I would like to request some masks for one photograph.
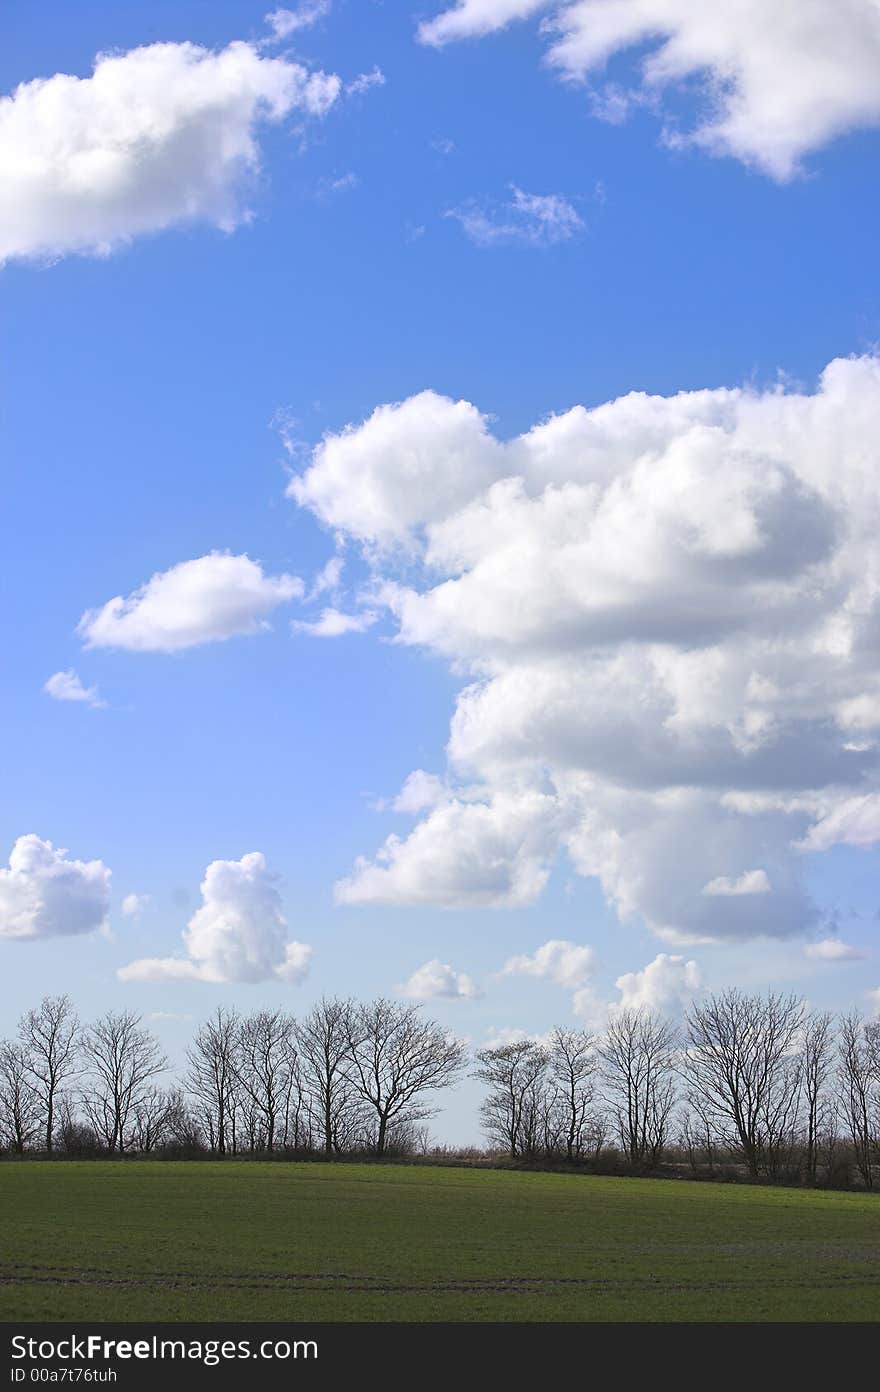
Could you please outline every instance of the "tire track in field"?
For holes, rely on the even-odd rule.
[[[108,1269],[8,1264],[0,1269],[0,1286],[42,1285],[57,1286],[91,1286],[121,1289],[180,1289],[213,1291],[258,1290],[292,1294],[303,1293],[402,1295],[477,1294],[525,1295],[575,1287],[600,1294],[660,1291],[671,1293],[748,1292],[755,1290],[811,1290],[880,1287],[880,1272],[854,1272],[826,1273],[816,1280],[803,1277],[765,1277],[686,1281],[665,1279],[649,1273],[641,1277],[568,1277],[534,1276],[441,1278],[433,1282],[410,1284],[354,1273],[243,1273],[147,1272],[118,1274]]]

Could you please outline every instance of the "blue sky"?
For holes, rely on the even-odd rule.
[[[195,136],[180,67],[142,90],[130,76],[100,114],[104,147],[119,141],[121,166],[68,178],[73,156],[95,160],[89,89],[48,102],[31,87],[0,112],[0,188],[9,209],[3,241],[4,629],[2,859],[28,834],[113,873],[51,882],[79,898],[66,920],[31,861],[0,889],[0,1033],[41,993],[68,990],[86,1015],[123,1002],[147,1014],[199,1018],[219,1001],[302,1009],[320,993],[388,994],[435,958],[483,994],[429,997],[426,1008],[477,1044],[505,1029],[545,1030],[558,1021],[596,1021],[622,995],[675,1010],[692,988],[790,986],[824,1007],[871,1006],[880,978],[876,957],[880,601],[871,527],[878,503],[877,141],[869,5],[815,4],[829,37],[762,33],[759,5],[745,34],[711,36],[738,56],[744,89],[763,46],[789,62],[777,98],[802,131],[805,82],[814,132],[780,146],[754,88],[736,131],[678,149],[668,131],[706,129],[705,66],[657,90],[640,76],[658,41],[642,34],[572,82],[547,63],[539,13],[505,27],[507,0],[467,0],[460,41],[417,42],[417,26],[443,7],[342,0],[275,43],[259,4],[153,3],[6,6],[2,91],[61,73],[89,79],[97,53],[126,57],[147,45],[200,45],[195,68],[240,39],[255,95],[246,114],[220,82]],[[83,615],[211,552],[250,557],[265,578],[298,577],[301,591],[227,629],[199,588],[199,640],[144,640],[143,619],[75,632]],[[664,398],[700,391],[646,444],[649,407],[618,408],[585,475],[586,438],[550,446],[545,473],[507,442],[579,404],[591,410],[633,391]],[[808,67],[810,41],[844,64],[847,40],[868,55],[862,106]],[[676,738],[649,778],[591,745],[605,727],[645,757]],[[208,865],[264,856],[215,903],[199,893]],[[473,1098],[466,1089],[439,1127],[451,1140],[476,1138]],[[259,170],[219,164],[218,127],[259,151]],[[307,973],[278,974],[272,953],[286,936],[312,948]],[[303,91],[276,120],[263,119],[270,63],[273,84],[297,78]],[[452,719],[463,687],[490,695],[452,730],[467,758],[446,757]],[[101,702],[51,698],[44,683],[71,670]],[[326,638],[302,629],[329,607],[363,629]],[[389,806],[416,769],[436,777],[409,813]],[[580,490],[555,521],[538,503],[546,482]],[[192,1021],[161,1017],[154,1027],[179,1058]],[[211,957],[233,914],[251,946]],[[596,102],[627,90],[627,120],[598,120]],[[322,568],[338,553],[342,578],[309,599]],[[319,100],[301,85],[317,70],[340,78]],[[201,906],[199,957],[180,937]],[[411,408],[362,427],[378,406],[412,400]],[[554,940],[593,950],[581,956],[537,949]],[[543,712],[565,707],[566,727],[543,730]],[[496,489],[525,473],[525,502]],[[567,524],[584,507],[584,551]],[[150,105],[136,140],[118,132]],[[828,635],[854,623],[846,653]],[[390,832],[405,849],[374,859]],[[150,897],[134,914],[121,911],[129,894]]]

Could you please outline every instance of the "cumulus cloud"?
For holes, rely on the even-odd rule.
[[[866,955],[851,945],[847,944],[836,938],[830,938],[807,944],[804,948],[804,952],[807,957],[815,960],[826,961],[861,960]]]
[[[303,581],[291,575],[267,577],[259,564],[242,555],[214,552],[205,556],[180,563],[157,575],[126,597],[117,596],[98,608],[85,612],[76,628],[88,648],[110,648],[144,651],[174,652],[205,643],[259,632],[267,627],[267,616],[275,607],[303,594]]]
[[[783,181],[796,173],[804,156],[847,131],[880,124],[880,9],[874,0],[785,0],[770,7],[762,0],[739,0],[738,4],[702,5],[689,0],[527,0],[461,0],[420,26],[418,38],[439,48],[452,41],[487,34],[551,8],[542,28],[551,41],[545,60],[565,81],[593,85],[594,107],[609,107],[620,120],[633,100],[662,108],[664,94],[697,89],[700,112],[693,130],[681,131],[667,111],[663,134],[668,143],[702,148],[714,155],[733,156]],[[602,82],[606,64],[620,53],[635,54],[639,73],[630,89]]]
[[[148,906],[151,900],[150,894],[138,894],[133,892],[124,896],[121,905],[121,911],[124,916],[131,918],[138,918],[141,914]]]
[[[100,859],[87,862],[68,858],[68,851],[62,848],[55,849],[50,841],[44,841],[33,833],[17,838],[10,855],[8,868],[0,868],[0,939],[32,939],[88,933],[104,926],[109,907],[111,872]]]
[[[158,982],[182,980],[216,983],[259,982],[275,978],[294,983],[301,981],[307,972],[313,949],[305,944],[289,940],[276,876],[269,871],[264,855],[258,851],[244,855],[240,861],[213,861],[207,868],[201,887],[202,901],[183,933],[186,956],[137,960],[120,969],[118,975],[124,981]]]
[[[519,793],[498,792],[489,802],[467,802],[455,798],[433,808],[405,841],[392,833],[372,861],[360,857],[351,877],[336,883],[336,901],[342,904],[385,903],[400,905],[434,904],[444,907],[514,907],[533,902],[547,880],[554,848],[555,811],[552,799],[532,790]]]
[[[458,973],[449,965],[435,958],[423,964],[398,989],[400,995],[421,1000],[437,998],[458,999],[475,999],[481,994],[472,979],[464,973]]]
[[[511,185],[512,198],[500,204],[471,202],[449,210],[446,216],[457,220],[470,240],[479,246],[488,247],[503,243],[517,243],[533,246],[549,246],[570,240],[584,229],[584,222],[571,202],[560,194],[541,195],[528,193]]]
[[[689,1003],[702,989],[702,977],[695,961],[679,956],[662,953],[640,970],[624,974],[617,979],[615,984],[620,994],[620,999],[611,1006],[611,1013],[625,1009],[646,1009],[674,1018],[682,1014]]]
[[[259,128],[278,123],[293,112],[319,118],[334,104],[342,88],[339,78],[281,58],[264,57],[250,44],[236,41],[217,53],[190,43],[158,43],[121,54],[99,54],[91,78],[60,74],[21,84],[0,103],[0,259],[59,257],[70,253],[107,254],[137,237],[183,223],[206,222],[229,232],[250,216],[245,197],[260,171]]]
[[[770,893],[772,888],[766,872],[762,868],[743,872],[740,876],[734,879],[728,876],[718,876],[707,883],[703,888],[702,893],[709,896],[731,896],[765,894]]]
[[[523,975],[545,978],[566,989],[576,990],[587,985],[595,970],[596,965],[595,954],[591,947],[564,940],[549,940],[537,949],[533,955],[519,955],[511,958],[504,964],[502,975]]]
[[[379,616],[374,610],[363,610],[357,613],[345,613],[333,607],[323,609],[319,619],[313,621],[297,620],[291,622],[291,630],[295,633],[303,633],[313,637],[336,637],[351,633],[363,633],[376,622]]]
[[[97,687],[85,687],[74,669],[54,673],[46,682],[43,689],[54,700],[85,703],[93,708],[103,708],[106,704],[101,698]]]
[[[622,918],[638,914],[664,941],[682,943],[812,932],[820,918],[803,880],[804,854],[842,841],[866,846],[880,837],[880,725],[871,725],[872,697],[880,692],[880,573],[875,542],[880,526],[880,359],[868,357],[831,362],[815,390],[722,388],[663,397],[634,393],[588,410],[577,407],[502,441],[476,406],[428,392],[375,410],[366,422],[325,437],[288,491],[336,534],[360,544],[371,571],[370,603],[397,624],[396,641],[437,652],[465,679],[451,718],[448,788],[405,839],[392,835],[373,859],[361,859],[337,891],[343,903],[514,905],[534,902],[561,852],[582,875],[595,876]],[[859,702],[859,738],[852,739],[852,702]]]

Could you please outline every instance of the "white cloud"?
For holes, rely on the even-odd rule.
[[[9,258],[48,258],[72,253],[107,254],[139,236],[184,223],[205,222],[230,231],[250,216],[245,197],[260,170],[259,126],[279,122],[295,111],[318,118],[334,104],[341,90],[340,78],[279,58],[264,57],[248,43],[236,42],[216,53],[189,43],[158,43],[121,54],[99,54],[91,78],[60,74],[22,84],[0,102],[0,263]]]
[[[201,887],[202,901],[183,933],[186,956],[136,960],[118,971],[121,980],[155,982],[186,980],[216,983],[259,982],[274,978],[296,983],[306,975],[312,953],[310,946],[287,939],[287,925],[283,914],[276,876],[271,873],[262,852],[251,852],[238,861],[213,861],[207,868]]]
[[[566,989],[576,990],[587,985],[596,968],[595,953],[591,947],[564,940],[549,940],[537,949],[533,955],[521,955],[510,958],[502,969],[502,975],[523,975],[545,978]]]
[[[391,804],[392,810],[402,813],[416,814],[427,809],[436,807],[449,800],[450,795],[449,790],[440,778],[421,769],[416,769],[408,775],[400,791]]]
[[[338,891],[344,903],[526,904],[537,897],[558,854],[565,852],[578,873],[596,877],[622,918],[638,914],[663,940],[677,943],[812,933],[820,918],[804,884],[802,848],[818,850],[839,840],[868,845],[880,830],[880,747],[851,737],[852,700],[880,688],[880,477],[875,466],[880,420],[880,359],[869,357],[831,362],[815,391],[716,389],[656,398],[637,392],[589,410],[576,407],[504,442],[474,405],[424,392],[323,440],[289,493],[344,539],[360,543],[372,572],[370,603],[397,623],[397,641],[440,653],[465,680],[450,723],[448,792],[405,839],[390,837],[373,861],[362,859]]]
[[[562,0],[542,28],[552,38],[546,60],[563,79],[578,83],[597,82],[599,103],[613,98],[621,116],[631,100],[659,105],[667,91],[691,90],[696,82],[702,110],[692,131],[680,132],[667,112],[664,138],[671,144],[699,146],[712,154],[733,156],[782,180],[796,173],[804,156],[845,132],[880,124],[880,9],[875,0],[781,0],[769,7],[764,0],[740,0],[735,4],[701,4],[688,0]],[[441,46],[451,41],[488,33],[550,7],[537,0],[463,0],[420,26],[420,41]],[[611,83],[610,92],[600,84],[605,65],[620,52],[634,54],[640,73],[631,92]]]
[[[293,34],[313,26],[330,13],[332,0],[305,0],[295,9],[279,8],[265,15],[265,21],[272,32],[273,41],[278,42],[284,41]]]
[[[475,999],[481,994],[472,979],[464,973],[458,973],[450,966],[435,958],[423,964],[398,989],[399,994],[421,1000],[437,998],[460,999]]]
[[[124,896],[121,905],[121,911],[124,916],[131,918],[138,918],[141,914],[149,905],[152,897],[148,894],[138,894],[133,892]]]
[[[489,803],[467,802],[453,799],[433,808],[406,840],[390,834],[372,862],[360,857],[351,876],[336,885],[336,900],[341,904],[388,903],[399,905],[433,904],[448,907],[513,907],[533,902],[547,881],[554,840],[553,800],[535,792],[500,794]]]
[[[307,597],[309,601],[313,600],[327,593],[334,594],[339,590],[344,564],[344,558],[335,554],[322,568],[312,583]]]
[[[363,610],[355,614],[345,613],[333,607],[328,607],[323,610],[318,620],[312,621],[296,620],[291,622],[291,630],[295,633],[303,633],[313,637],[336,637],[351,633],[363,633],[376,622],[379,616],[375,611]]]
[[[552,1042],[553,1030],[542,1033],[532,1032],[520,1027],[505,1027],[489,1026],[484,1047],[489,1048],[499,1048],[528,1041],[532,1041],[542,1047],[549,1048]]]
[[[797,844],[803,851],[824,851],[840,844],[868,847],[880,843],[880,791],[842,798],[809,828],[805,837]]]
[[[31,939],[87,933],[103,927],[109,909],[111,872],[99,859],[88,862],[69,859],[67,850],[59,848],[33,834],[17,838],[9,858],[9,869],[0,869],[0,939]]]
[[[871,1004],[871,1008],[874,1015],[880,1016],[880,988],[875,988],[866,993]]]
[[[421,22],[418,29],[418,38],[423,43],[441,48],[450,42],[462,39],[484,36],[504,28],[514,21],[526,18],[550,7],[552,0],[458,0],[453,6],[433,19]]]
[[[744,895],[758,895],[770,893],[773,889],[766,873],[763,869],[755,869],[744,872],[735,879],[728,876],[718,876],[707,883],[702,890],[703,895],[726,897]]]
[[[46,682],[43,690],[55,700],[85,703],[93,708],[103,708],[106,704],[101,698],[97,687],[85,687],[74,669],[54,673]]]
[[[303,594],[302,580],[286,574],[276,577],[265,576],[260,565],[243,555],[214,552],[176,565],[164,572],[156,574],[144,585],[125,598],[117,596],[99,608],[85,612],[77,628],[87,647],[172,652],[209,642],[257,633],[267,627],[267,616],[277,606]]]
[[[286,493],[302,506],[311,508],[325,525],[382,547],[406,542],[413,527],[447,515],[471,496],[476,485],[492,478],[492,466],[485,461],[493,448],[480,413],[466,401],[454,404],[432,392],[424,392],[400,404],[379,406],[365,424],[338,434],[327,435],[315,451],[308,471],[292,479]]]
[[[702,977],[695,961],[687,960],[680,956],[661,953],[641,970],[620,976],[615,983],[621,998],[611,1006],[612,1013],[625,1009],[648,1009],[673,1018],[681,1015],[689,1003],[702,989]]]
[[[360,95],[376,87],[380,87],[386,85],[386,79],[383,72],[375,65],[369,72],[362,73],[346,84],[346,95]]]
[[[512,184],[512,198],[498,205],[471,202],[448,211],[446,215],[458,221],[466,234],[477,245],[485,247],[512,242],[535,246],[549,246],[570,240],[584,230],[584,222],[570,201],[559,194],[541,195],[527,193]]]
[[[864,959],[864,954],[854,947],[833,937],[807,944],[804,948],[804,954],[811,959],[823,961],[859,960]]]

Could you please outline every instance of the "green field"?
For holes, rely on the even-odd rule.
[[[663,1181],[431,1167],[270,1163],[9,1163],[0,1164],[0,1315],[3,1319],[432,1320],[875,1320],[880,1318],[880,1196]]]

